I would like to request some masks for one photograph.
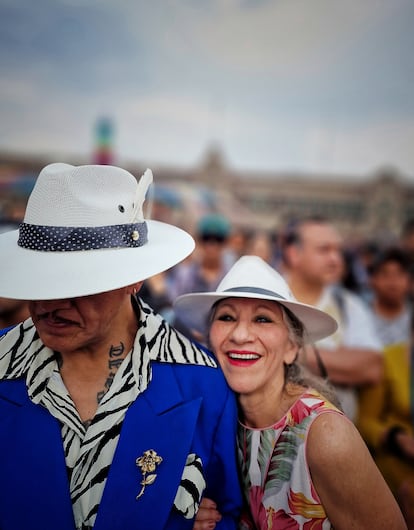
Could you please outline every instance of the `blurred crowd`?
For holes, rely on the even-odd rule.
[[[197,247],[188,258],[171,269],[148,279],[140,293],[141,297],[178,329],[201,343],[204,339],[177,319],[174,313],[173,302],[181,294],[204,291],[214,291],[231,266],[243,255],[257,255],[279,271],[286,279],[292,292],[298,301],[318,307],[333,316],[340,324],[335,334],[305,350],[301,360],[311,372],[326,379],[333,385],[345,413],[358,427],[377,464],[402,508],[410,529],[414,527],[414,374],[412,354],[413,347],[414,253],[414,219],[408,221],[394,241],[385,245],[372,240],[362,242],[357,246],[349,245],[329,219],[314,217],[292,220],[275,233],[232,225],[228,218],[218,213],[210,213],[200,217],[193,233]],[[8,327],[28,317],[27,302],[0,298],[0,328]],[[162,221],[165,214],[159,209],[154,212]]]

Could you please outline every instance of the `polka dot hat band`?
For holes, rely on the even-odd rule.
[[[19,229],[19,234],[18,245],[28,249],[43,251],[71,251],[104,249],[103,248],[139,247],[147,243],[147,226],[145,222],[140,223],[97,227],[65,227],[41,226],[22,223]]]

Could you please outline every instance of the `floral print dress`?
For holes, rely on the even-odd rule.
[[[240,530],[260,529],[289,530],[328,530],[333,528],[327,516],[312,482],[306,456],[306,440],[311,425],[315,418],[324,413],[342,413],[315,390],[310,389],[304,393],[275,425],[264,429],[252,429],[240,424],[238,432],[238,442],[239,462],[242,474],[243,488],[246,500],[250,508],[250,518],[246,513],[241,519]]]

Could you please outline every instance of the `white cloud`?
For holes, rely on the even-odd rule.
[[[178,51],[186,53],[192,52],[232,70],[239,70],[251,75],[266,74],[290,75],[301,78],[307,74],[329,69],[329,65],[335,61],[335,54],[350,42],[381,22],[394,10],[398,8],[398,2],[391,3],[386,1],[346,2],[331,0],[294,0],[259,3],[257,7],[247,8],[241,6],[242,2],[217,0],[219,1],[205,3],[210,6],[208,10],[190,9],[186,3],[184,8],[182,2],[173,2],[177,15],[166,30],[168,41],[159,40],[165,45],[174,47]]]
[[[412,148],[414,137],[414,120],[408,119],[400,119],[384,116],[382,120],[378,120],[357,127],[347,128],[321,128],[309,129],[306,144],[306,155],[303,166],[315,171],[356,174],[369,173],[381,166],[393,165],[402,172],[414,177],[414,152]]]

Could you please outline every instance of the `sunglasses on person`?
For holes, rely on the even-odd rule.
[[[214,234],[204,234],[202,235],[201,235],[200,239],[202,242],[213,243],[221,244],[225,242],[226,238],[223,236],[218,235]]]

